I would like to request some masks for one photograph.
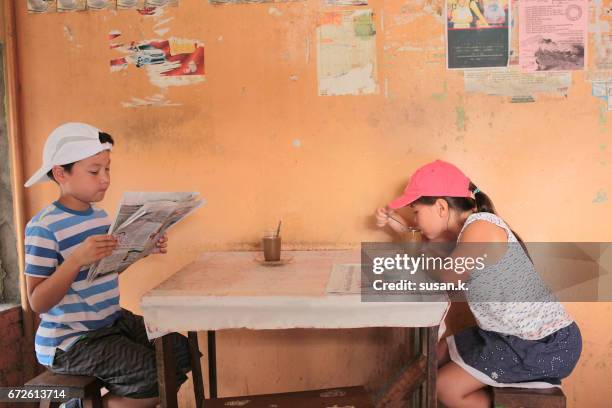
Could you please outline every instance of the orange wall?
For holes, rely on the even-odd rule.
[[[593,203],[599,190],[612,194],[608,118],[600,100],[594,99],[582,73],[575,73],[568,98],[543,97],[531,104],[510,104],[503,98],[464,93],[462,73],[445,70],[442,24],[434,16],[420,12],[423,4],[371,1],[377,26],[378,95],[333,97],[317,97],[316,15],[320,1],[214,7],[204,0],[181,0],[179,8],[166,10],[162,18],[144,17],[132,11],[39,15],[27,15],[24,2],[17,7],[25,174],[29,176],[39,165],[46,134],[63,121],[88,121],[113,135],[117,142],[112,157],[112,185],[102,205],[111,215],[125,190],[199,190],[208,204],[170,234],[170,254],[142,261],[121,276],[122,305],[137,311],[140,296],[205,249],[254,248],[262,231],[283,220],[283,238],[292,248],[330,248],[354,246],[363,240],[390,240],[388,234],[373,227],[373,210],[396,196],[414,167],[439,157],[459,165],[493,199],[500,213],[525,240],[610,241],[611,202]],[[220,394],[231,395],[363,383],[374,387],[398,365],[405,349],[399,330],[362,330],[355,335],[344,332],[227,332],[219,335]],[[205,44],[206,82],[189,86],[160,89],[150,83],[145,72],[132,66],[126,71],[110,74],[109,60],[118,56],[109,49],[108,31],[120,29],[124,41],[158,38],[153,27],[167,18],[168,36],[202,40]],[[564,385],[572,407],[605,407],[612,396],[608,383],[612,373],[612,337],[609,304],[568,304],[583,331],[585,348],[580,365]],[[58,196],[55,185],[49,183],[29,189],[26,203],[29,217]],[[181,106],[126,108],[121,103],[158,94]],[[422,46],[426,51],[398,51],[400,44]]]

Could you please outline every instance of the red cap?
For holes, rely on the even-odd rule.
[[[442,196],[471,198],[473,193],[469,190],[470,180],[459,168],[447,162],[441,160],[437,160],[421,167],[415,171],[411,178],[402,195],[393,201],[388,206],[392,209],[396,209],[408,205],[421,197],[426,196],[440,197]]]

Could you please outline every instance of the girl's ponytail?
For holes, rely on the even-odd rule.
[[[486,212],[491,213],[497,215],[495,208],[490,198],[473,183],[471,181],[468,189],[474,193],[474,199],[476,208],[476,212]],[[532,263],[533,265],[533,261],[530,255],[527,247],[524,242],[521,238],[515,231],[511,229],[512,233],[514,234],[525,253]]]
[[[468,189],[474,193],[474,197],[476,208],[476,212],[486,212],[496,214],[495,208],[490,198],[473,183],[471,181]]]

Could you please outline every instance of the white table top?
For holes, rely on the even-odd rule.
[[[361,295],[339,294],[328,294],[326,288],[334,264],[359,264],[360,260],[359,251],[328,250],[324,251],[284,251],[282,257],[292,257],[291,262],[281,266],[264,266],[254,260],[256,256],[261,256],[259,252],[207,252],[200,255],[197,260],[183,267],[167,280],[144,295],[141,301],[142,312],[150,332],[179,331],[199,331],[242,328],[257,329],[385,327],[426,327],[438,325],[443,319],[450,303],[444,295],[438,301],[418,302],[361,302]]]

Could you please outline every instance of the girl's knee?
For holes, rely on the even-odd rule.
[[[439,375],[437,381],[437,394],[439,401],[449,408],[461,406],[464,398],[466,395],[466,386],[459,375],[458,376],[456,371],[449,369],[449,366],[442,366],[447,369],[439,370]]]
[[[450,359],[448,348],[448,346],[446,340],[442,339],[442,340],[438,342],[437,346],[436,355],[438,364],[438,368],[439,367],[449,361]]]
[[[436,390],[438,398],[445,406],[451,407],[456,405],[457,401],[461,399],[462,396],[458,393],[456,381],[452,374],[447,371],[443,371],[439,374],[436,385],[437,389]]]

